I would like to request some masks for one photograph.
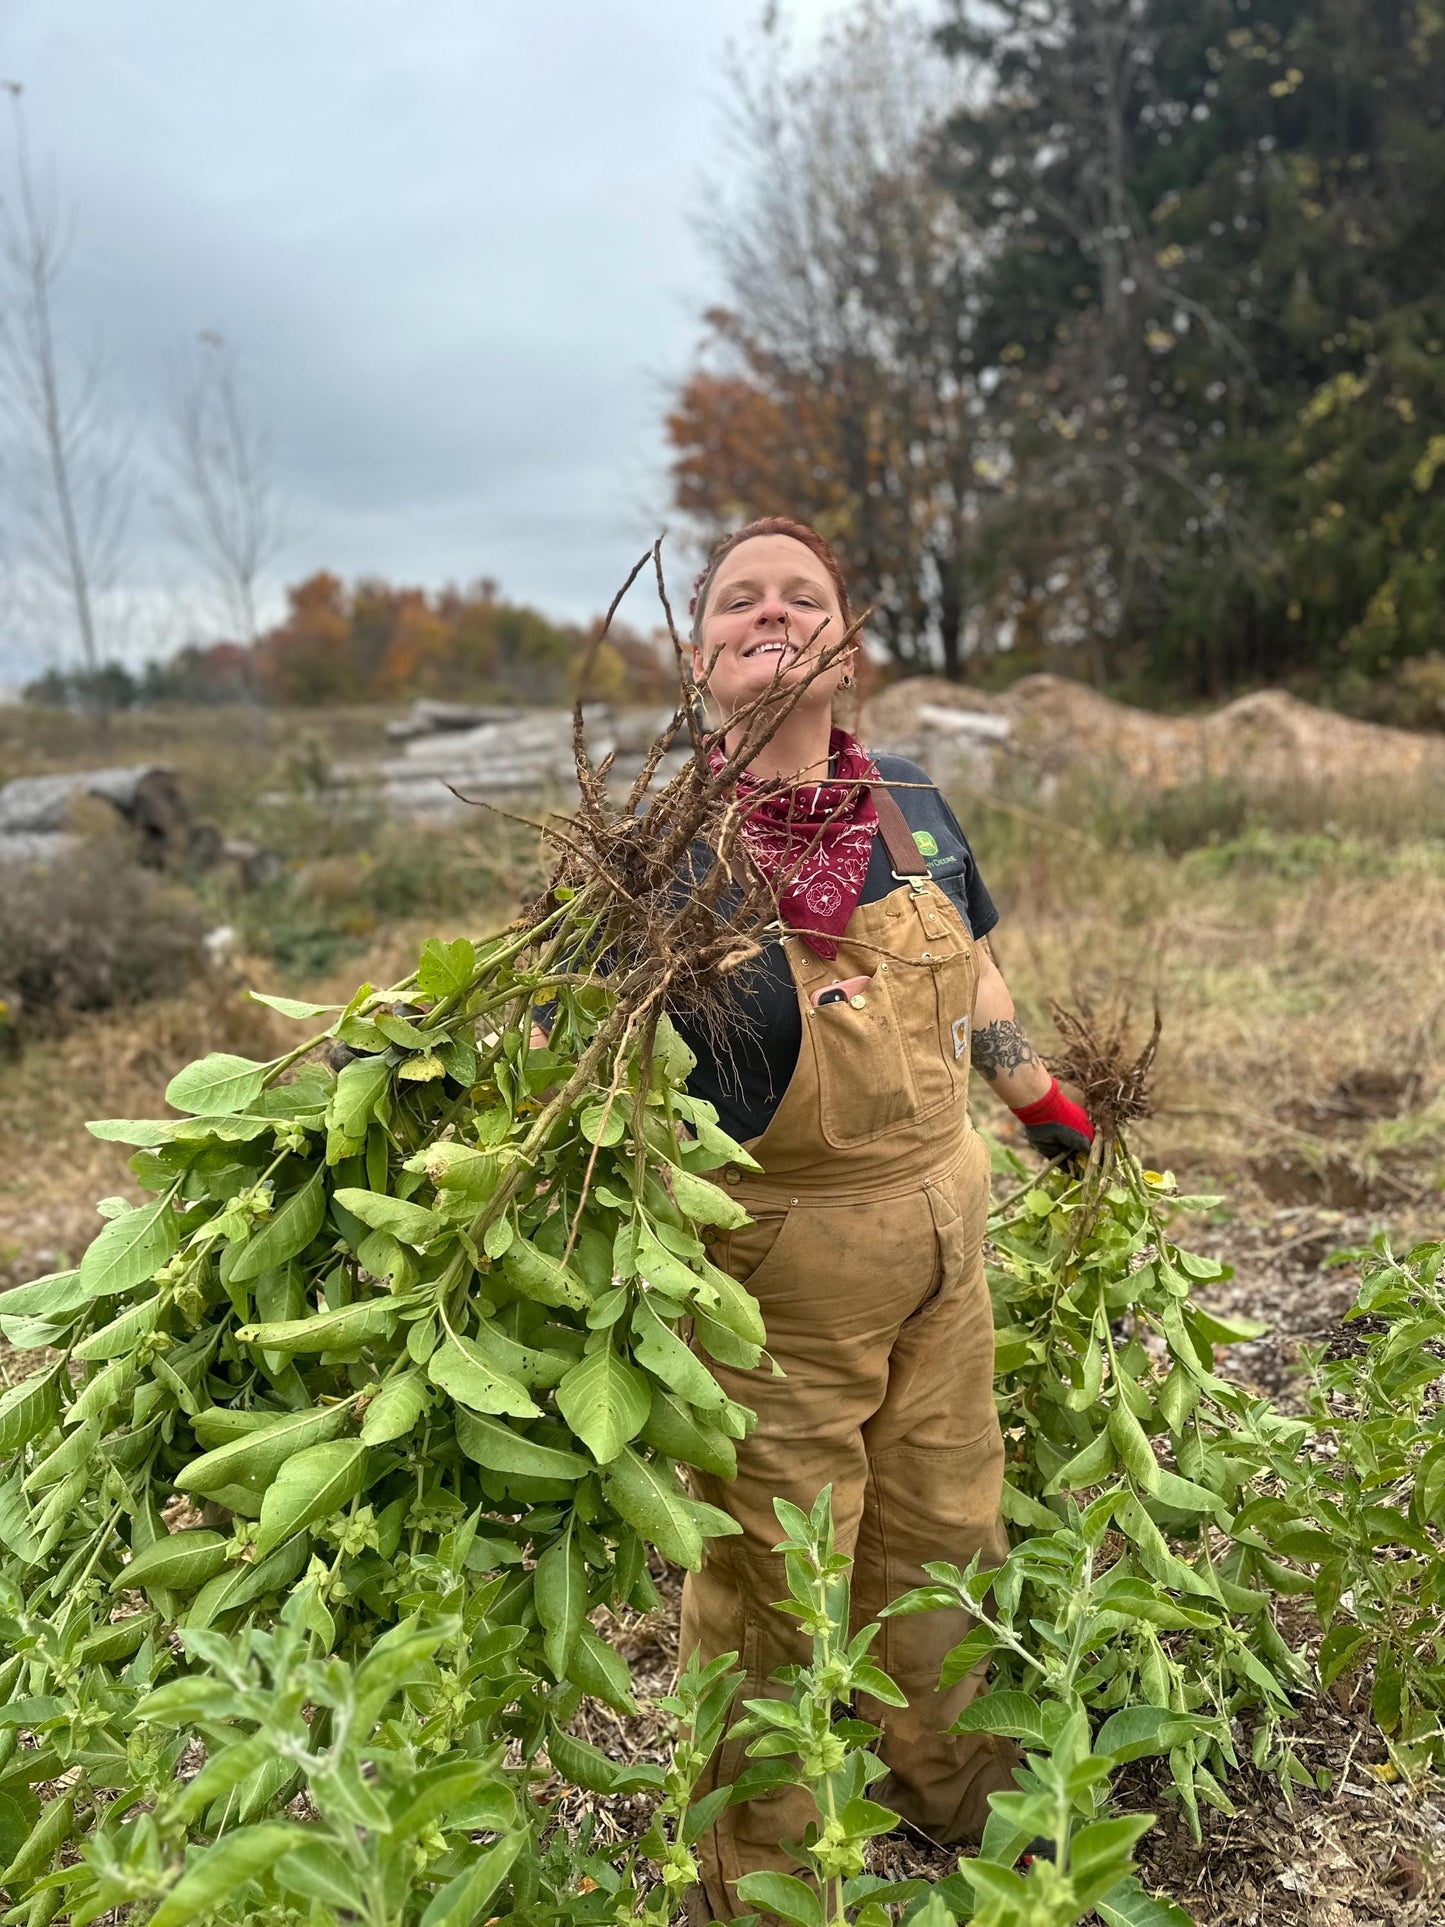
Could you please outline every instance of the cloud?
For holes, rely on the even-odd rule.
[[[667,506],[662,396],[685,368],[714,282],[688,217],[722,143],[721,62],[729,36],[749,30],[759,9],[738,0],[557,1],[526,9],[488,0],[269,0],[151,0],[140,9],[102,0],[12,0],[4,60],[24,85],[33,146],[53,154],[77,223],[62,316],[77,349],[103,338],[116,403],[151,437],[163,412],[167,366],[201,328],[216,328],[237,346],[275,437],[284,488],[306,533],[284,562],[291,577],[321,566],[433,583],[483,574],[558,615],[582,617],[603,605]],[[145,491],[140,493],[127,588],[158,595],[177,567]],[[813,0],[792,10],[806,28],[837,7]]]

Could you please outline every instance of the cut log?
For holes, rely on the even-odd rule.
[[[486,723],[503,722],[519,713],[514,709],[499,705],[473,705],[422,698],[414,701],[407,716],[387,722],[386,733],[389,739],[400,742],[435,734],[470,729]]]
[[[213,827],[196,823],[180,791],[174,772],[162,765],[145,765],[17,778],[0,788],[0,862],[51,863],[64,855],[77,841],[71,831],[71,808],[81,798],[94,798],[108,805],[135,835],[141,861],[158,868],[185,862],[205,864],[220,857],[220,839]]]

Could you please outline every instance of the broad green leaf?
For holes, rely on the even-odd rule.
[[[1130,1869],[1132,1849],[1139,1839],[1153,1825],[1153,1815],[1131,1814],[1093,1821],[1077,1830],[1070,1841],[1069,1870],[1079,1900],[1085,1907],[1126,1878]]]
[[[65,1702],[56,1695],[28,1695],[10,1701],[0,1708],[0,1730],[8,1727],[37,1728],[48,1722],[65,1716]]]
[[[645,1221],[636,1225],[635,1264],[631,1267],[657,1291],[681,1305],[690,1305],[698,1295],[703,1283],[701,1277],[663,1243]],[[618,1272],[625,1275],[630,1268],[619,1261]],[[702,1292],[703,1303],[711,1303],[707,1293]]]
[[[1149,1894],[1140,1884],[1136,1876],[1130,1875],[1094,1901],[1095,1909],[1105,1927],[1195,1927],[1194,1918],[1170,1899]]]
[[[1110,1476],[1116,1464],[1115,1448],[1107,1425],[1092,1440],[1054,1474],[1044,1488],[1045,1496],[1061,1491],[1072,1491],[1100,1484]]]
[[[540,1410],[520,1383],[493,1371],[479,1351],[467,1339],[449,1335],[429,1360],[427,1368],[432,1381],[463,1405],[483,1414],[498,1414],[527,1418],[540,1416]]]
[[[824,1927],[825,1918],[822,1901],[818,1894],[801,1879],[782,1872],[764,1871],[745,1875],[736,1883],[738,1895],[749,1908],[774,1915],[796,1927]]]
[[[156,1120],[105,1119],[86,1122],[85,1129],[100,1141],[119,1143],[140,1148],[154,1148],[172,1141],[174,1123]]]
[[[529,1388],[549,1388],[558,1384],[575,1363],[575,1358],[565,1353],[534,1348],[520,1343],[509,1336],[490,1320],[482,1319],[476,1331],[469,1335],[469,1341],[477,1354],[492,1370]]]
[[[87,1362],[104,1360],[121,1356],[132,1352],[140,1340],[155,1327],[162,1309],[160,1297],[153,1297],[129,1308],[109,1323],[92,1333],[73,1347],[70,1357]]]
[[[348,1063],[338,1075],[326,1107],[325,1118],[327,1132],[326,1161],[331,1167],[364,1150],[369,1127],[374,1118],[384,1122],[391,1109],[391,1068],[385,1056],[365,1056]]]
[[[651,1405],[648,1381],[607,1344],[580,1360],[559,1383],[555,1396],[563,1417],[601,1465],[614,1460],[628,1440],[636,1436],[647,1421]]]
[[[245,1244],[228,1268],[228,1282],[239,1283],[253,1281],[265,1271],[278,1269],[305,1250],[320,1229],[325,1215],[325,1197],[322,1173],[318,1170],[281,1204]]]
[[[1093,1751],[1101,1757],[1111,1757],[1122,1763],[1165,1752],[1191,1738],[1196,1726],[1192,1720],[1169,1709],[1155,1706],[1132,1706],[1117,1710],[1104,1721],[1094,1739]]]
[[[1030,1694],[1015,1689],[980,1695],[958,1714],[950,1730],[956,1733],[991,1733],[1014,1739],[1032,1746],[1043,1747],[1049,1744],[1042,1710],[1038,1701]]]
[[[993,1653],[998,1642],[989,1627],[980,1624],[973,1627],[962,1642],[952,1648],[945,1657],[940,1672],[939,1687],[942,1692],[947,1690],[964,1678]]]
[[[609,1105],[602,1101],[585,1107],[578,1116],[578,1126],[583,1136],[588,1142],[605,1147],[613,1146],[622,1139],[626,1128],[626,1113],[622,1100],[615,1100]]]
[[[1328,1689],[1348,1669],[1359,1654],[1370,1645],[1374,1635],[1370,1630],[1342,1621],[1329,1629],[1321,1642],[1319,1657],[1319,1672],[1321,1688]]]
[[[529,1836],[520,1830],[485,1851],[478,1860],[458,1874],[433,1896],[421,1917],[420,1927],[476,1927],[487,1918],[487,1905],[506,1877]]]
[[[663,1768],[647,1762],[631,1765],[615,1760],[588,1742],[555,1728],[548,1736],[547,1749],[553,1766],[563,1779],[588,1791],[609,1794],[659,1788],[663,1781]]]
[[[502,1261],[505,1276],[522,1295],[542,1304],[586,1311],[591,1302],[591,1295],[577,1273],[557,1259],[541,1251],[524,1237],[515,1236],[507,1248]]]
[[[89,1302],[92,1295],[83,1282],[78,1268],[68,1271],[48,1274],[7,1290],[0,1297],[0,1306],[7,1316],[14,1318],[16,1314],[58,1320],[74,1312]]]
[[[411,1434],[428,1401],[426,1378],[420,1371],[409,1371],[384,1383],[366,1407],[361,1428],[361,1439],[369,1446],[391,1442]]]
[[[293,1020],[306,1020],[340,1010],[342,1006],[334,1004],[323,1005],[269,993],[260,992],[253,989],[247,992],[248,999],[264,1005]]]
[[[223,1614],[237,1609],[271,1593],[282,1593],[299,1578],[309,1556],[309,1540],[298,1536],[266,1557],[222,1571],[205,1584],[181,1621],[183,1630],[206,1629]]]
[[[425,997],[438,1000],[460,995],[467,991],[477,970],[477,955],[474,945],[463,937],[450,942],[431,937],[423,944],[417,976],[418,986]]]
[[[21,1824],[21,1837],[11,1845],[5,1855],[6,1864],[0,1874],[0,1883],[13,1890],[42,1874],[69,1840],[73,1831],[74,1799],[69,1794],[51,1800],[37,1817],[34,1812],[33,1800],[28,1811],[21,1801],[22,1789],[10,1789],[10,1797],[16,1799],[16,1820]]]
[[[1217,1582],[1210,1571],[1199,1572],[1172,1553],[1158,1527],[1131,1492],[1124,1492],[1114,1506],[1115,1518],[1122,1532],[1132,1541],[1147,1572],[1155,1579],[1177,1591],[1218,1601],[1220,1596]]]
[[[635,1343],[634,1355],[638,1364],[691,1404],[704,1410],[721,1410],[728,1402],[727,1395],[710,1372],[671,1327],[660,1318],[646,1298],[640,1298],[633,1311],[631,1323]]]
[[[277,1119],[266,1115],[244,1114],[240,1115],[186,1117],[178,1120],[172,1128],[172,1140],[178,1144],[235,1143],[254,1141],[275,1131]]]
[[[423,1173],[444,1194],[443,1203],[461,1200],[475,1207],[485,1203],[497,1187],[502,1167],[495,1154],[451,1139],[434,1144],[406,1161],[405,1170]]]
[[[268,1352],[293,1353],[351,1350],[360,1345],[386,1336],[393,1330],[405,1301],[396,1297],[362,1300],[305,1318],[242,1326],[236,1334],[240,1342],[255,1345]]]
[[[369,1228],[387,1233],[403,1243],[420,1249],[446,1229],[445,1222],[437,1213],[403,1200],[358,1187],[343,1187],[334,1193],[336,1201]]]
[[[663,1462],[645,1460],[625,1445],[606,1467],[603,1474],[603,1495],[620,1516],[674,1563],[695,1571],[701,1565],[703,1536],[690,1501],[671,1469]]]
[[[165,1101],[178,1111],[195,1115],[229,1115],[246,1109],[262,1092],[270,1065],[227,1053],[212,1053],[185,1068],[172,1079],[165,1092]]]
[[[671,1166],[666,1173],[678,1208],[694,1223],[730,1228],[738,1228],[751,1222],[748,1213],[730,1194],[707,1179],[678,1166]]]
[[[631,1678],[626,1659],[619,1651],[600,1637],[584,1622],[579,1629],[576,1646],[571,1655],[569,1671],[571,1679],[585,1691],[625,1716],[635,1714],[637,1708],[631,1692]]]
[[[516,1803],[510,1787],[498,1777],[495,1765],[472,1760],[461,1764],[444,1764],[419,1772],[406,1788],[406,1804],[392,1817],[392,1838],[413,1839],[437,1821],[444,1821],[449,1830],[457,1828],[459,1816],[465,1815],[467,1831],[486,1823],[489,1830],[501,1831],[516,1820]]]
[[[1149,1495],[1172,1509],[1189,1513],[1215,1513],[1225,1510],[1222,1498],[1193,1482],[1167,1472],[1159,1466],[1147,1436],[1122,1399],[1109,1414],[1109,1434],[1128,1472]]]
[[[107,1222],[83,1255],[78,1278],[89,1299],[113,1296],[147,1281],[175,1254],[179,1244],[178,1224],[169,1199],[164,1197]]]
[[[0,1397],[0,1454],[12,1454],[51,1429],[60,1411],[59,1377],[63,1367],[57,1364],[48,1371],[25,1380]]]
[[[23,1492],[20,1468],[18,1466],[8,1479],[0,1480],[0,1543],[24,1564],[34,1565],[41,1557],[39,1542],[29,1504]]]
[[[534,1577],[534,1599],[544,1634],[543,1651],[555,1679],[565,1682],[577,1637],[585,1619],[587,1604],[587,1579],[584,1559],[570,1520],[562,1539],[543,1552],[537,1560]]]
[[[733,1327],[694,1307],[693,1314],[694,1338],[708,1354],[719,1362],[740,1370],[752,1370],[759,1364],[762,1356],[760,1343],[740,1336]]]
[[[1427,1453],[1416,1469],[1414,1487],[1414,1502],[1419,1517],[1429,1523],[1440,1525],[1445,1507],[1445,1445],[1438,1445]]]
[[[293,1456],[323,1442],[337,1439],[353,1420],[349,1402],[285,1414],[201,1456],[175,1476],[178,1489],[208,1498],[227,1486],[248,1485],[259,1488],[269,1482]]]
[[[193,1592],[225,1567],[231,1539],[217,1531],[206,1529],[187,1529],[163,1536],[133,1557],[112,1582],[112,1590],[136,1588],[167,1589],[183,1592]]]
[[[318,1903],[334,1915],[341,1914],[364,1918],[367,1910],[366,1896],[358,1884],[355,1872],[337,1848],[317,1838],[289,1852],[273,1868],[273,1877],[286,1892]]]
[[[183,1927],[227,1902],[234,1904],[239,1889],[246,1882],[266,1872],[284,1854],[307,1840],[309,1830],[299,1824],[271,1821],[225,1834],[191,1863],[151,1917],[148,1927]]]
[[[730,1478],[736,1476],[736,1447],[725,1433],[699,1420],[686,1403],[661,1385],[653,1385],[649,1415],[641,1434],[643,1440],[671,1458],[721,1477]]]
[[[589,1462],[577,1454],[528,1439],[498,1419],[481,1416],[459,1407],[455,1414],[457,1440],[465,1454],[480,1465],[498,1472],[526,1478],[577,1481],[591,1470]]]
[[[436,1051],[426,1051],[404,1058],[395,1072],[399,1080],[420,1083],[442,1080],[447,1074],[446,1064]]]
[[[1266,1335],[1270,1329],[1269,1323],[1242,1316],[1223,1317],[1208,1311],[1197,1305],[1190,1305],[1188,1315],[1190,1324],[1212,1344],[1230,1344],[1250,1342]]]
[[[309,1447],[286,1462],[268,1489],[263,1500],[255,1553],[258,1559],[310,1525],[339,1511],[363,1487],[368,1456],[366,1447],[358,1440],[338,1440]]]

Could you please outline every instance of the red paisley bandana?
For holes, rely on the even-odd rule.
[[[829,741],[833,774],[827,782],[799,785],[759,800],[742,821],[742,836],[748,854],[766,879],[779,889],[779,910],[785,924],[798,931],[818,956],[831,961],[862,892],[879,821],[868,783],[880,780],[874,761],[852,736],[835,727]],[[736,792],[743,803],[762,785],[746,771],[737,779]],[[710,765],[716,773],[726,759],[720,742],[710,749]]]

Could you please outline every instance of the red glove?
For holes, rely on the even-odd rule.
[[[1032,1148],[1051,1158],[1064,1154],[1087,1152],[1095,1134],[1094,1127],[1085,1111],[1063,1094],[1055,1078],[1046,1094],[1028,1105],[1014,1109],[1013,1113],[1025,1127],[1025,1134]]]

